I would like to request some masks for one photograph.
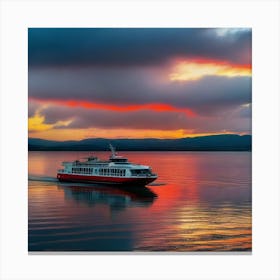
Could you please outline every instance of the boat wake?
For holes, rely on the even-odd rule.
[[[58,182],[58,179],[54,177],[38,176],[29,175],[28,178],[29,181],[33,181],[48,182]]]
[[[74,184],[70,182],[61,182],[56,178],[54,177],[38,176],[29,175],[28,178],[29,181],[45,182],[56,183],[60,186],[70,186]],[[94,186],[94,184],[86,183],[76,183],[77,186]],[[96,186],[98,186],[97,184]]]

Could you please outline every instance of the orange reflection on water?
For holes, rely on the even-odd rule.
[[[178,208],[170,214],[163,213],[157,217],[161,222],[159,223],[155,220],[153,227],[145,236],[145,238],[141,237],[137,245],[139,250],[149,250],[149,248],[155,248],[160,251],[221,251],[250,251],[252,247],[251,211],[247,209],[239,216],[233,208],[225,210],[223,207],[214,209],[195,205],[189,205],[189,206]]]
[[[163,164],[156,167],[156,171],[159,177],[158,179],[159,183],[163,181],[164,185],[162,186],[152,188],[157,194],[161,199],[161,201],[165,201],[165,205],[160,205],[160,201],[155,203],[152,208],[160,207],[164,207],[168,208],[173,206],[177,204],[177,199],[183,195],[186,200],[190,203],[194,204],[199,202],[198,184],[199,178],[199,167],[195,158],[196,157],[183,157],[178,159],[177,153],[169,153],[166,160],[162,159]]]
[[[122,250],[155,251],[227,251],[252,250],[251,192],[251,160],[250,153],[234,153],[142,152],[119,152],[123,156],[128,157],[130,161],[152,166],[153,170],[159,177],[145,193],[111,187],[95,187],[83,188],[73,185],[64,186],[55,182],[50,183],[34,182],[29,181],[29,214],[30,240],[31,248],[65,249],[86,250],[109,250],[115,248]],[[34,174],[42,172],[44,176],[54,177],[61,161],[75,159],[77,152],[31,153],[29,171]],[[106,158],[109,153],[101,152],[95,154],[101,158]],[[80,157],[86,156],[89,152],[79,152]],[[45,167],[38,169],[40,162]]]
[[[33,160],[28,162],[28,174],[31,175],[31,174],[34,175],[34,174],[41,175],[46,174],[46,173],[48,166],[48,161],[44,159],[46,158],[44,157],[40,157],[40,155],[39,153],[37,158]]]

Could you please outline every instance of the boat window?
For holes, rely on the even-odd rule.
[[[150,170],[148,169],[132,169],[131,172],[132,175],[137,175],[135,176],[139,175],[142,175],[151,174]]]
[[[129,161],[125,158],[111,158],[110,161],[113,162],[117,163],[117,162],[121,163],[119,162],[123,163]]]

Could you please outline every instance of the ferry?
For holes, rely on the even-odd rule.
[[[117,155],[114,147],[110,144],[111,155],[107,161],[103,161],[98,158],[94,156],[90,156],[84,161],[76,160],[72,162],[62,162],[63,169],[59,169],[57,173],[57,180],[64,182],[78,182],[85,183],[126,185],[137,186],[141,185],[144,186],[156,180],[157,178],[157,174],[154,174],[149,166],[142,165],[129,162],[127,158]]]

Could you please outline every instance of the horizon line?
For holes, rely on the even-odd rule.
[[[242,134],[226,133],[222,133],[220,134],[210,134],[198,136],[191,136],[176,138],[157,138],[153,137],[141,138],[111,138],[97,137],[85,138],[77,140],[71,140],[73,139],[66,140],[62,140],[48,139],[33,137],[28,137],[28,141],[30,139],[37,139],[49,141],[64,142],[71,141],[75,141],[75,142],[92,139],[114,140],[147,140],[151,139],[158,140],[176,140],[190,138],[198,138],[216,136],[241,136],[239,137],[246,136],[252,136],[252,134]]]

